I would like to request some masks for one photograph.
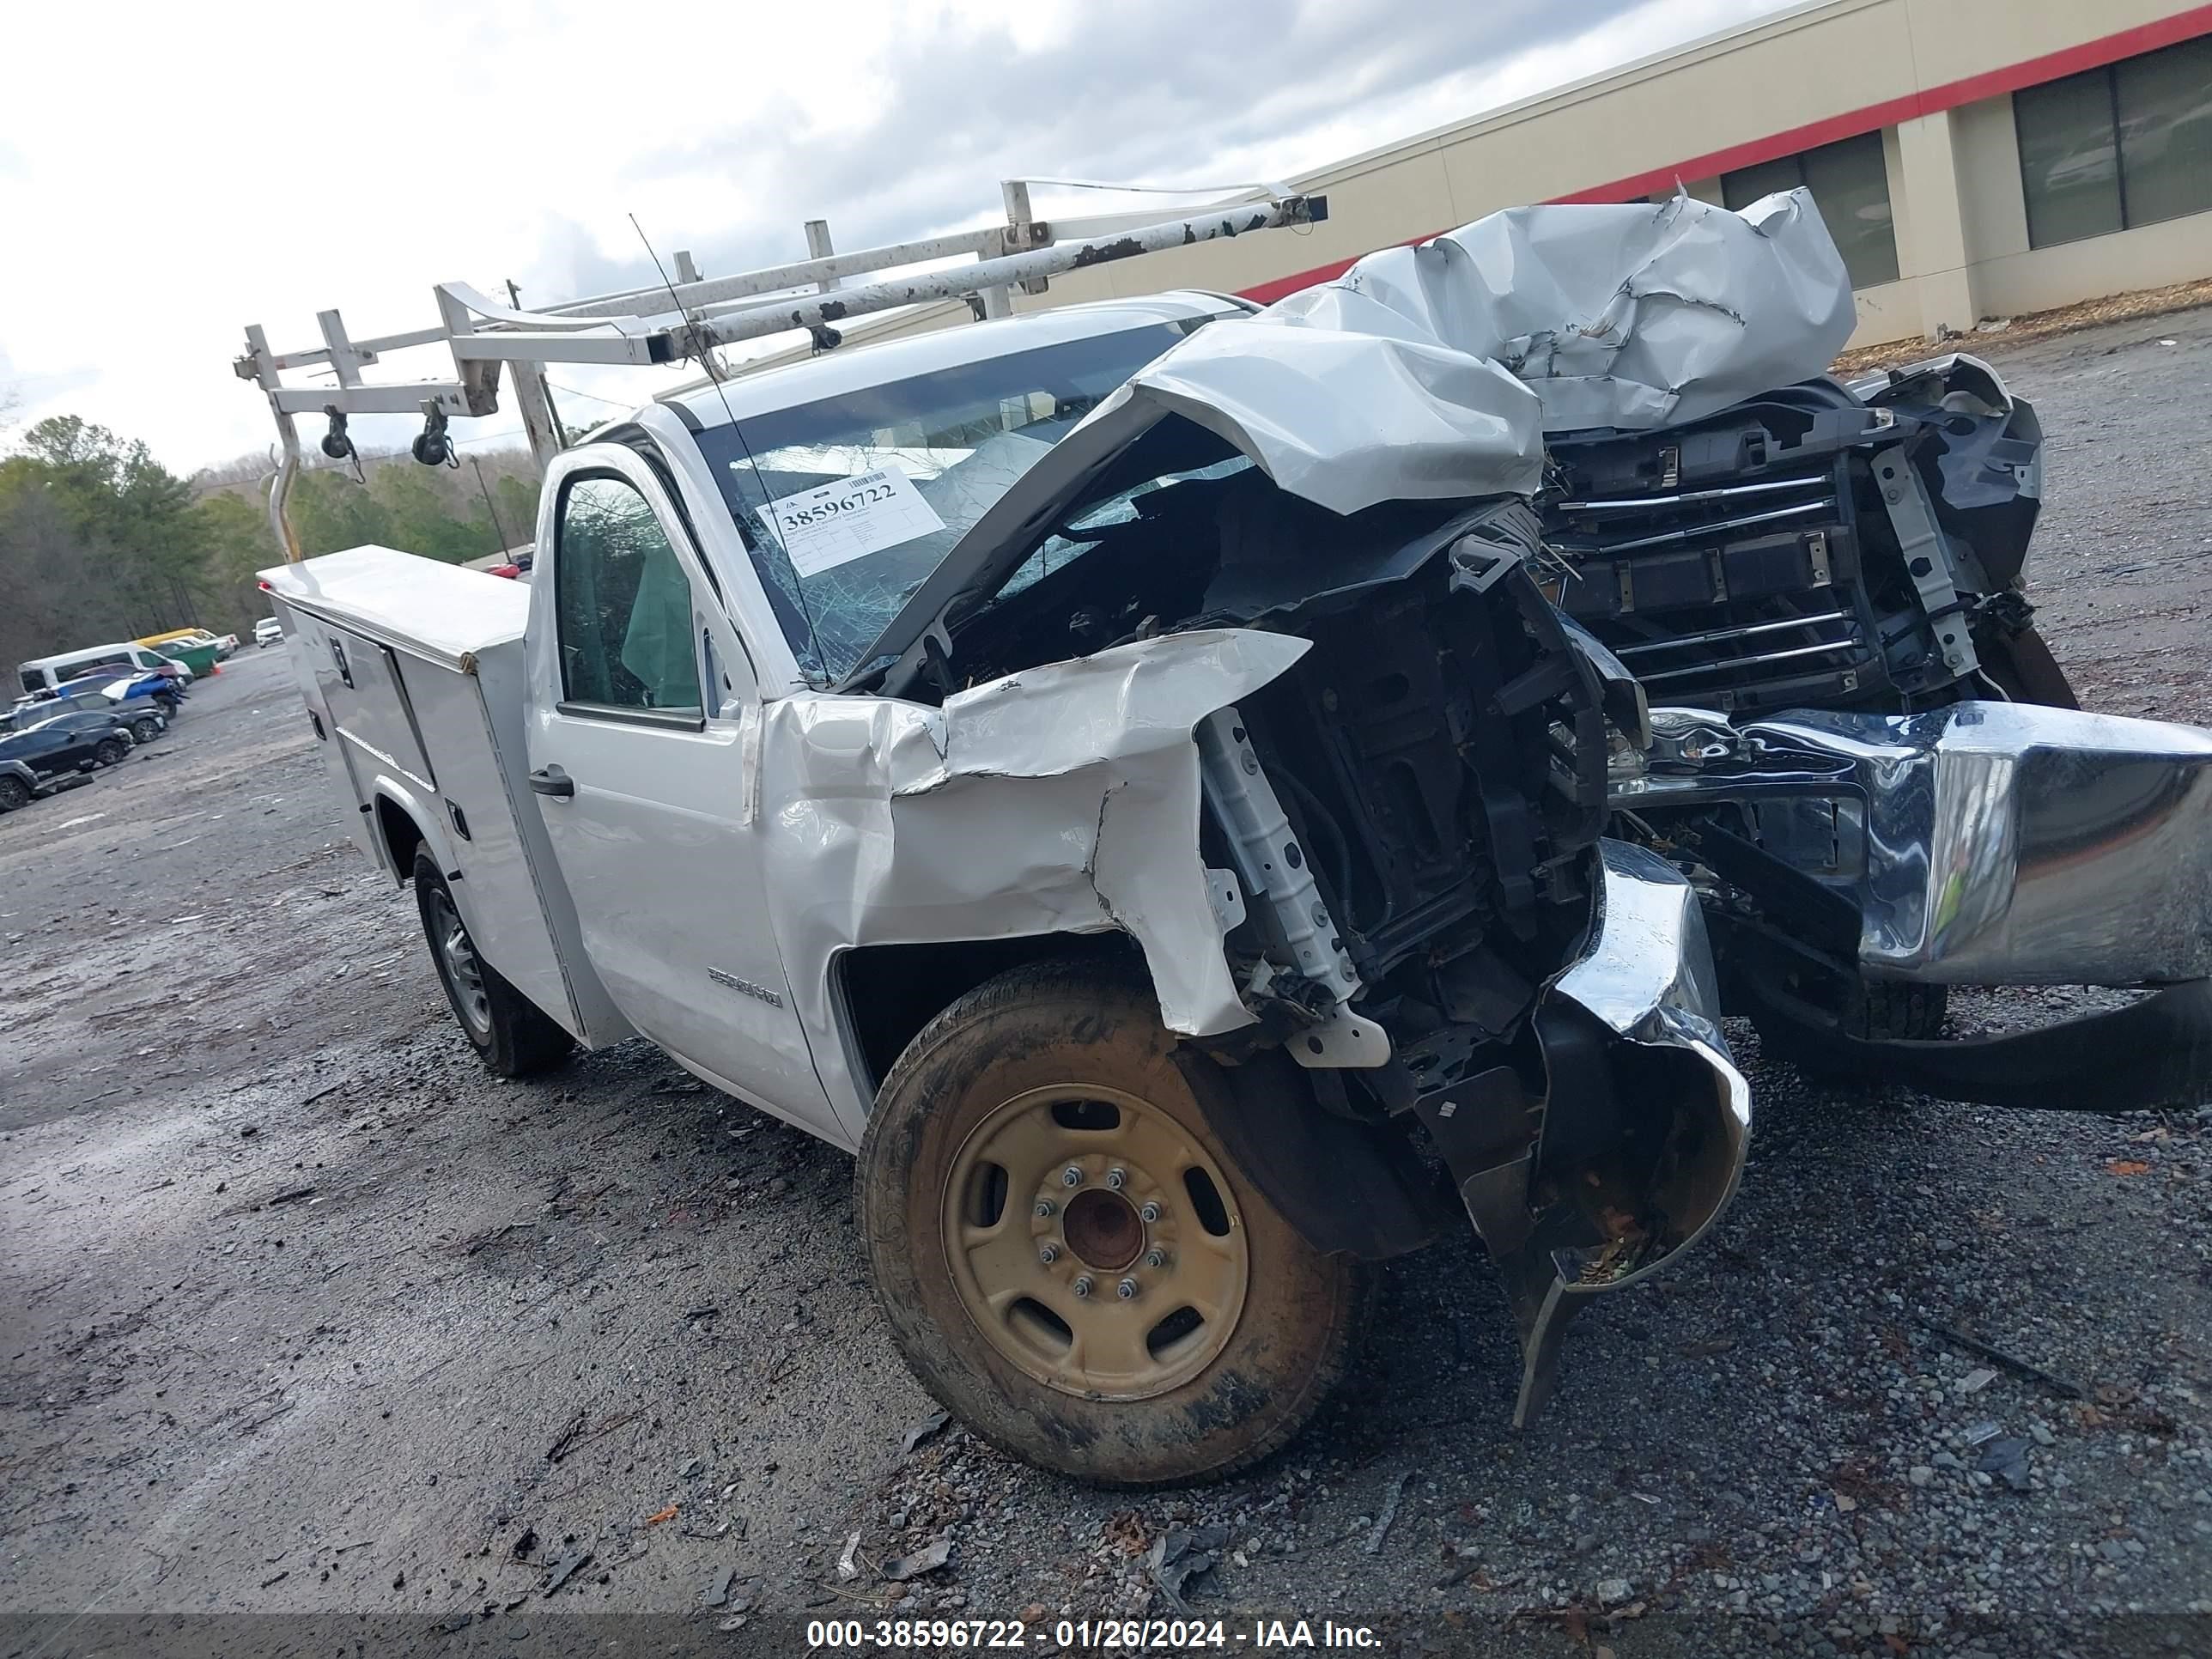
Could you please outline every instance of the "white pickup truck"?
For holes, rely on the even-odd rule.
[[[1898,979],[2003,978],[2007,950],[2099,975],[2203,982],[2203,933],[2116,939],[2113,903],[2202,904],[2212,743],[2179,728],[1964,702],[1930,716],[1790,715],[1734,731],[1721,716],[1651,709],[1621,664],[1547,599],[1539,520],[1543,413],[1522,378],[1400,325],[1353,326],[1384,286],[1354,282],[1287,319],[1195,292],[1090,304],[854,346],[665,397],[549,459],[528,586],[364,547],[265,571],[313,720],[364,848],[416,897],[453,1013],[488,1066],[515,1077],[637,1034],[715,1086],[858,1154],[859,1244],[902,1355],[947,1407],[1002,1448],[1078,1477],[1134,1485],[1218,1476],[1268,1454],[1312,1414],[1352,1351],[1373,1265],[1471,1219],[1504,1278],[1524,1352],[1519,1420],[1542,1401],[1568,1317],[1691,1246],[1727,1202],[1746,1158],[1750,1095],[1728,1051],[1700,898],[1746,917],[1693,849],[1748,801],[1777,892],[1814,817],[1824,915],[1863,904],[1868,960]],[[1759,328],[1762,272],[1790,258],[1797,198],[1764,217],[1680,206],[1729,287],[1675,330]],[[1683,417],[1744,392],[1667,373]],[[1598,208],[1577,222],[1637,231],[1647,210]],[[2128,848],[2169,849],[2152,893]],[[365,352],[325,326],[341,379]],[[1850,845],[1878,902],[1850,896]],[[283,364],[254,341],[264,386]],[[826,295],[794,320],[824,328]]]

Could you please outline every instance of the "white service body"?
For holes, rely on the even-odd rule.
[[[459,912],[487,961],[537,1006],[589,1047],[622,1040],[630,1030],[580,947],[577,917],[533,798],[524,785],[524,629],[530,595],[522,585],[385,548],[368,545],[264,573],[281,618],[295,646],[292,660],[332,779],[355,807],[348,824],[355,840],[397,882],[411,873],[394,865],[378,815],[404,812],[447,876]]]

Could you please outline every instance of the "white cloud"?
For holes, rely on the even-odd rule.
[[[1006,174],[1214,180],[1283,176],[1771,9],[1779,0],[1503,0],[1478,9],[1415,0],[1330,0],[1291,11],[1268,0],[1135,0],[1099,8],[1069,0],[849,0],[834,9],[781,4],[384,3],[340,9],[249,0],[182,8],[44,5],[10,17],[8,64],[0,70],[0,391],[15,390],[29,418],[67,409],[146,440],[179,471],[268,445],[266,409],[228,370],[247,321],[264,322],[279,347],[313,341],[315,310],[335,304],[360,336],[427,324],[434,281],[521,282],[526,302],[651,279],[627,216],[634,211],[659,248],[694,247],[711,270],[800,256],[799,221],[827,216],[848,247],[991,217]]]

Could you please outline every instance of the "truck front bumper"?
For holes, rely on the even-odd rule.
[[[1721,1031],[1716,975],[1696,892],[1676,868],[1648,849],[1622,841],[1601,840],[1592,927],[1577,958],[1542,994],[1531,1023],[1537,1066],[1502,1064],[1421,1097],[1416,1107],[1448,1164],[1471,1220],[1501,1274],[1514,1312],[1524,1362],[1514,1422],[1524,1427],[1549,1396],[1565,1325],[1594,1297],[1637,1283],[1702,1237],[1734,1193],[1748,1152],[1751,1094]],[[1534,1068],[1543,1074],[1542,1095],[1532,1096],[1525,1080]]]
[[[1902,718],[1802,711],[1733,728],[1720,716],[1680,708],[1653,711],[1653,750],[1613,780],[1613,803],[1759,901],[1798,944],[1843,961],[1868,980],[1984,985],[2048,984],[2167,988],[2136,1006],[2013,1036],[1967,1042],[1861,1040],[1765,974],[1735,977],[1730,989],[1831,1065],[1963,1098],[2114,1110],[2200,1097],[2212,1077],[2212,733],[2197,728],[2023,704],[1969,702]]]

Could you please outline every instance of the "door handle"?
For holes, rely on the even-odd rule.
[[[575,782],[559,765],[550,765],[532,772],[528,775],[529,787],[539,794],[557,799],[570,799],[575,794]]]

